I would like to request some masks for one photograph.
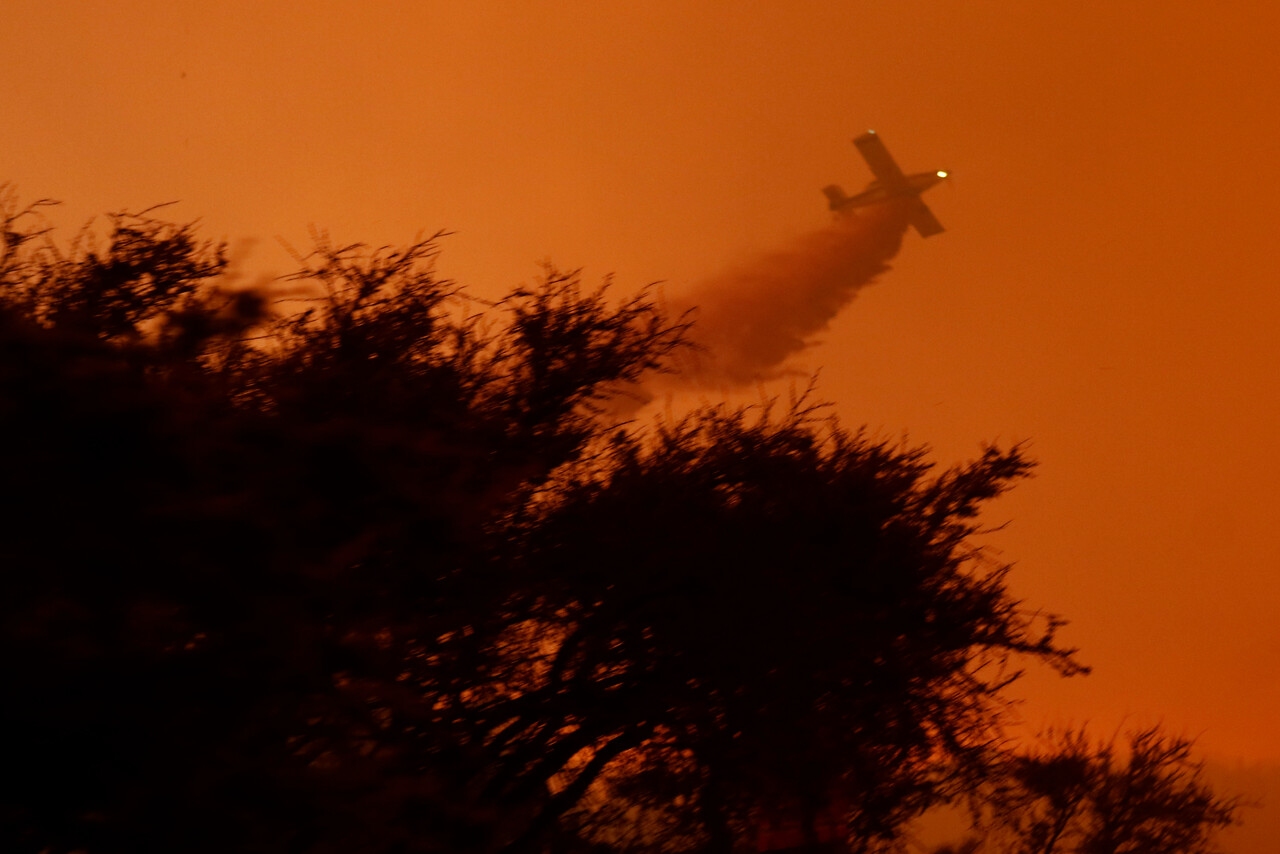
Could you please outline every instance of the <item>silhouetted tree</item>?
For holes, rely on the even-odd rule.
[[[1192,742],[1152,727],[1131,732],[1122,746],[1112,741],[1094,743],[1082,728],[1051,735],[1042,748],[1010,755],[991,781],[992,788],[978,803],[985,815],[992,849],[1017,854],[1212,854],[1215,833],[1235,822],[1240,800],[1218,794],[1201,776],[1202,765],[1191,757]]]
[[[481,819],[453,800],[449,736],[417,686],[403,681],[403,658],[439,637],[480,626],[467,585],[496,582],[486,545],[498,520],[554,470],[581,453],[594,431],[591,410],[609,386],[654,368],[679,335],[644,295],[615,306],[556,271],[500,304],[488,331],[455,286],[430,272],[434,241],[375,252],[321,242],[294,284],[312,286],[301,313],[269,317],[267,293],[228,293],[220,284],[227,258],[221,246],[196,239],[193,228],[129,213],[113,216],[105,237],[86,231],[65,251],[39,233],[38,210],[9,206],[0,266],[0,432],[7,448],[0,550],[5,568],[0,670],[6,689],[0,724],[7,740],[0,817],[4,850],[174,851],[356,851],[461,849]]]
[[[1031,617],[1007,592],[1007,567],[990,562],[973,541],[981,508],[1030,471],[1022,449],[986,449],[974,462],[935,474],[923,453],[847,432],[802,400],[781,412],[710,408],[649,430],[611,423],[600,408],[613,390],[661,367],[683,334],[645,292],[616,304],[557,270],[490,306],[433,273],[434,238],[397,250],[333,245],[323,235],[290,286],[297,311],[283,312],[272,290],[229,290],[225,249],[151,213],[114,215],[104,237],[86,231],[65,250],[40,233],[38,211],[9,205],[0,232],[0,432],[7,450],[0,549],[6,574],[0,605],[0,729],[7,741],[0,795],[0,847],[21,852],[360,852],[585,850],[628,843],[726,852],[752,844],[762,826],[795,826],[803,841],[864,850],[896,839],[907,820],[987,778],[1005,688],[1022,659],[1081,669],[1055,639],[1056,619]]]
[[[896,838],[905,822],[950,796],[980,766],[997,734],[1002,689],[1017,673],[1005,665],[1014,654],[1043,659],[1070,673],[1079,668],[1053,640],[1056,620],[1033,621],[1006,592],[1006,566],[991,565],[971,543],[980,506],[1028,472],[1021,450],[987,449],[978,461],[935,476],[919,452],[842,431],[801,402],[779,418],[736,410],[708,409],[647,436],[617,431],[599,456],[561,470],[550,493],[515,517],[510,562],[519,586],[495,592],[492,611],[506,617],[507,633],[475,638],[470,653],[494,687],[460,698],[457,707],[495,758],[486,791],[519,802],[552,788],[528,834],[575,804],[577,822],[615,835],[620,818],[604,805],[598,819],[582,797],[598,780],[618,802],[650,807],[649,819],[693,845],[726,852],[751,842],[763,823],[789,821],[810,844],[837,839],[856,849]]]

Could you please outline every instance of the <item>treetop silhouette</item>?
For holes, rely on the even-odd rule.
[[[809,398],[757,408],[705,407],[678,421],[614,423],[605,403],[685,345],[686,319],[665,317],[649,289],[622,299],[558,270],[490,305],[433,272],[439,235],[398,249],[335,245],[322,235],[286,288],[229,289],[226,248],[149,212],[113,215],[103,237],[87,232],[62,249],[39,226],[39,204],[22,210],[7,201],[0,269],[0,405],[9,509],[0,519],[6,591],[0,602],[0,675],[10,690],[0,720],[10,744],[0,799],[0,837],[9,851],[516,852],[651,848],[727,852],[759,848],[762,826],[794,826],[803,841],[865,852],[897,842],[911,818],[991,781],[1005,755],[1000,728],[1005,688],[1030,661],[1070,674],[1084,669],[1056,637],[1062,621],[1028,610],[1008,593],[1008,571],[974,545],[982,509],[1032,470],[1022,447],[985,447],[976,460],[937,472],[924,452],[849,431]]]

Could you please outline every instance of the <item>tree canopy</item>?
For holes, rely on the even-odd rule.
[[[1054,636],[1061,621],[1024,608],[1007,590],[1008,569],[977,545],[980,511],[1032,469],[1022,447],[985,447],[975,460],[938,472],[923,451],[847,430],[807,397],[752,409],[706,406],[679,420],[616,424],[605,403],[685,346],[685,319],[666,317],[649,289],[623,299],[557,269],[489,304],[433,272],[439,236],[398,249],[335,245],[322,235],[286,288],[231,289],[226,248],[152,212],[114,214],[104,235],[87,230],[64,249],[40,229],[40,205],[19,209],[9,197],[0,232],[0,426],[8,453],[0,543],[6,573],[0,641],[7,765],[0,788],[0,839],[13,851],[510,852],[604,849],[757,850],[768,828],[791,828],[804,843],[870,851],[898,840],[907,821],[991,778],[1001,753],[1003,690],[1025,663],[1043,662],[1069,675],[1083,669]]]
[[[1083,727],[1047,735],[1040,746],[1007,757],[1000,772],[989,779],[990,793],[979,801],[987,834],[1005,850],[1028,854],[1115,854],[1212,854],[1215,832],[1234,823],[1241,799],[1217,794],[1202,776],[1203,765],[1192,758],[1192,742],[1187,738],[1169,735],[1154,726],[1130,731],[1125,738],[1094,742]]]

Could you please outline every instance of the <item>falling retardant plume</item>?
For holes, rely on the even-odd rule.
[[[788,359],[816,343],[815,338],[861,290],[890,268],[888,262],[898,253],[907,224],[906,205],[889,202],[838,218],[826,227],[799,236],[788,246],[750,256],[682,293],[668,293],[666,310],[673,319],[687,313],[692,325],[688,336],[695,347],[680,353],[673,363],[674,373],[652,375],[624,394],[632,403],[619,399],[615,408],[632,412],[658,395],[682,389],[728,390],[785,374]]]

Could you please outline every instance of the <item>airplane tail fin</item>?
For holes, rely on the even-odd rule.
[[[848,197],[840,186],[836,185],[828,185],[821,190],[828,200],[830,210],[837,211],[841,208],[848,199]]]

